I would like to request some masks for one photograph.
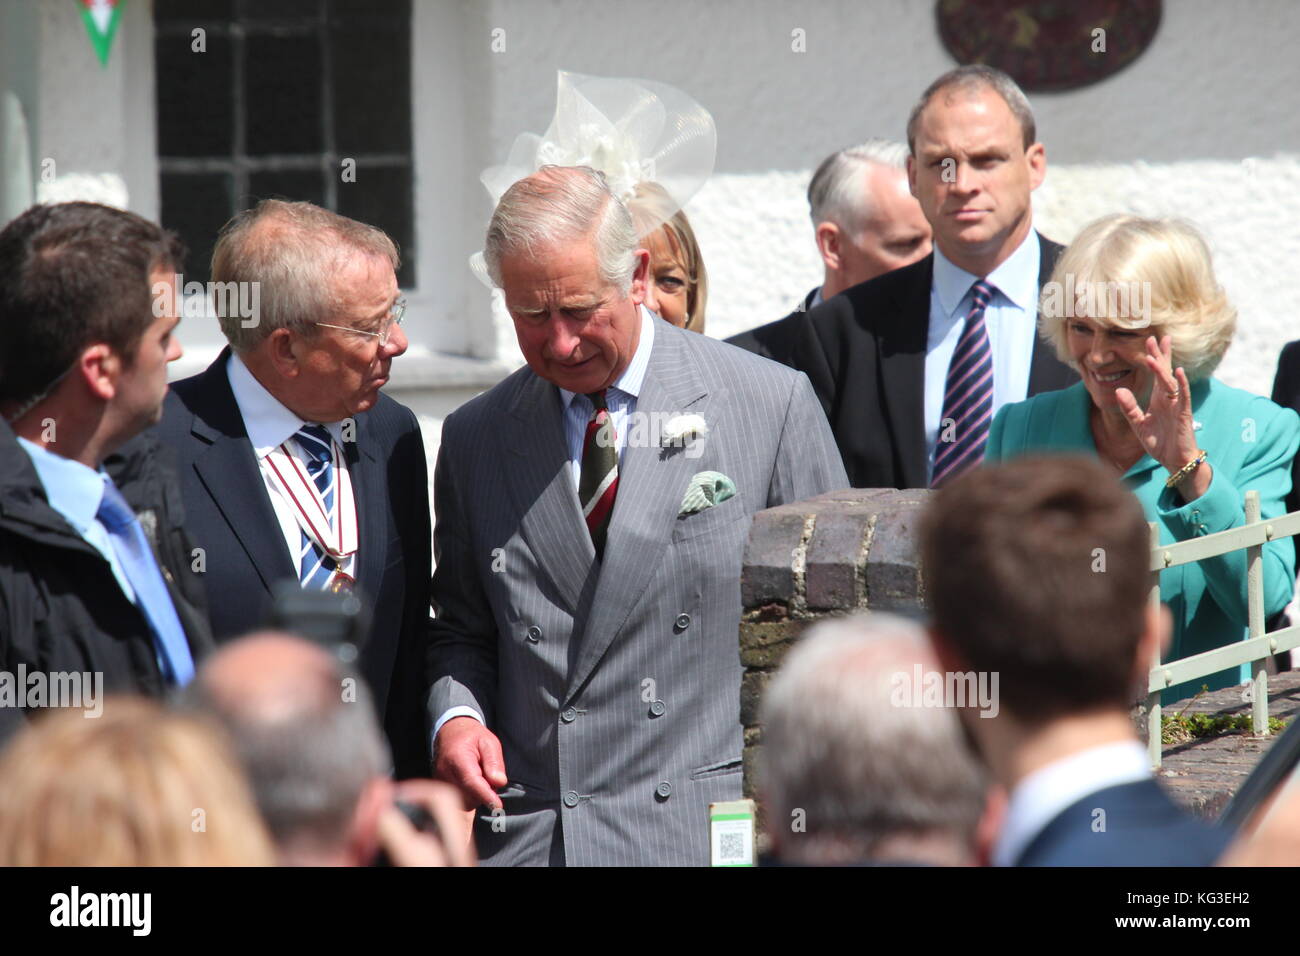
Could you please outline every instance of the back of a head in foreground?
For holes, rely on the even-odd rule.
[[[185,695],[188,704],[215,717],[230,733],[253,788],[259,809],[281,854],[299,858],[318,858],[343,852],[351,840],[353,823],[366,786],[389,773],[390,759],[366,684],[320,647],[290,634],[267,632],[232,641],[210,657]]]
[[[238,764],[220,730],[197,718],[167,712],[148,700],[121,697],[105,700],[102,716],[89,718],[80,710],[61,711],[35,720],[16,736],[0,758],[0,866],[155,866],[270,865],[275,857]]]
[[[975,830],[985,803],[986,786],[981,769],[966,744],[954,711],[941,706],[925,706],[920,692],[904,693],[920,672],[935,673],[938,667],[922,628],[898,617],[876,613],[816,623],[793,650],[764,692],[760,784],[776,858],[786,863],[825,865],[873,862],[960,864],[974,861]]]
[[[1128,707],[1153,579],[1149,566],[1149,533],[1140,503],[1105,466],[1089,456],[1051,456],[980,466],[937,492],[921,524],[923,571],[936,639],[961,656],[964,665],[978,672],[999,673],[1002,709],[1021,719],[1037,720]]]

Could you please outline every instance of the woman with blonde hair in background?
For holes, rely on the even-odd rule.
[[[272,848],[239,765],[220,730],[194,717],[173,714],[142,698],[107,698],[101,716],[95,717],[75,708],[37,718],[15,737],[0,757],[0,866],[253,866],[274,864]]]
[[[1213,376],[1235,333],[1237,313],[1214,275],[1209,249],[1197,230],[1184,222],[1114,215],[1089,224],[1063,253],[1042,293],[1039,330],[1061,359],[1080,372],[1080,383],[1003,407],[992,422],[986,453],[988,460],[1051,452],[1089,453],[1098,456],[1138,497],[1162,544],[1185,541],[1244,525],[1244,493],[1257,490],[1264,519],[1283,514],[1300,436],[1300,418],[1265,397],[1230,387]],[[1173,616],[1173,637],[1166,661],[1202,653],[1244,639],[1247,627],[1246,552],[1241,550],[1164,570],[1160,577],[1160,597]],[[1295,581],[1295,552],[1291,538],[1277,538],[1264,545],[1265,615],[1277,614],[1291,601]],[[1242,665],[1162,690],[1165,704],[1193,695],[1204,683],[1213,691],[1250,679],[1250,665]]]
[[[634,195],[627,204],[640,238],[650,254],[650,271],[645,305],[673,325],[703,334],[708,290],[707,271],[693,230],[685,214],[658,183],[642,182],[635,187]]]

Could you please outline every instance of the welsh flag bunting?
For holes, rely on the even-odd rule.
[[[121,18],[121,5],[125,0],[78,0],[84,22],[98,58],[103,66],[107,65],[110,48]]]

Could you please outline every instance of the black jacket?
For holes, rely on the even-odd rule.
[[[368,681],[389,740],[398,776],[428,776],[431,757],[424,674],[430,611],[431,544],[426,457],[419,426],[412,411],[382,393],[373,408],[355,416],[355,440],[343,442],[358,510],[360,549],[356,581],[372,612],[369,638],[361,649],[357,668]],[[190,534],[205,551],[208,567],[203,579],[211,608],[212,631],[218,644],[266,625],[275,584],[299,579],[286,545],[225,369],[231,352],[226,348],[205,372],[172,384],[156,434],[175,454]]]
[[[154,639],[143,612],[125,597],[107,560],[75,531],[49,504],[35,468],[7,424],[0,422],[0,669],[17,678],[20,663],[27,672],[102,672],[104,694],[118,692],[162,696],[165,686],[156,659]],[[139,517],[149,539],[197,663],[213,646],[202,585],[191,567],[191,542],[185,533],[179,487],[165,448],[147,434],[135,437],[106,461],[104,466]],[[24,720],[22,709],[0,705],[0,742],[18,729]]]
[[[828,417],[852,487],[905,488],[927,487],[927,462],[924,417],[925,366],[934,253],[921,260],[845,290],[808,312],[798,324],[793,366],[807,374]],[[1052,348],[1035,335],[1027,397],[1068,386],[1079,379],[1076,373],[1057,359]],[[1039,287],[1047,280],[1063,247],[1040,236]]]
[[[790,367],[795,367],[795,351],[801,324],[812,304],[819,288],[815,288],[805,296],[801,304],[785,318],[742,332],[724,341]]]

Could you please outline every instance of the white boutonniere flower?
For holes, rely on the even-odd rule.
[[[663,425],[663,438],[665,443],[672,445],[678,444],[688,437],[695,436],[704,436],[708,434],[708,426],[704,418],[699,415],[694,414],[690,415],[678,415],[671,418]]]

